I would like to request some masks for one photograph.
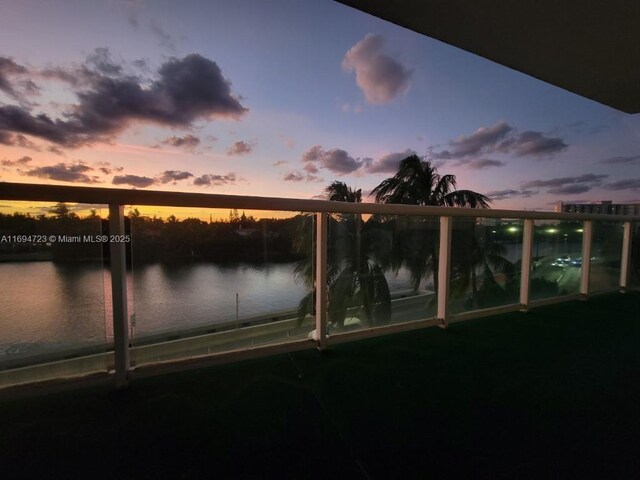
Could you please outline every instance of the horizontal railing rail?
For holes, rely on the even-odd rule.
[[[413,205],[339,202],[322,200],[120,189],[11,183],[0,182],[0,201],[74,202],[109,206],[110,232],[116,235],[125,233],[125,206],[152,206],[238,209],[268,211],[306,212],[315,215],[315,253],[312,260],[315,279],[315,310],[313,338],[295,340],[295,349],[311,345],[323,350],[331,343],[435,325],[445,327],[449,323],[579,298],[585,298],[594,293],[591,280],[592,248],[595,222],[619,223],[624,228],[620,247],[619,280],[614,290],[627,290],[630,279],[633,223],[640,222],[639,216],[547,212],[495,209],[477,209]],[[432,318],[424,318],[408,322],[358,330],[330,333],[327,328],[328,304],[327,271],[329,214],[370,214],[432,217],[439,233],[437,256],[440,260],[432,273],[438,280],[439,288],[435,293],[437,312]],[[523,221],[522,229],[517,229],[522,244],[519,295],[518,303],[457,313],[451,311],[450,298],[452,238],[455,234],[453,218],[481,218]],[[531,298],[535,220],[568,221],[580,222],[582,231],[579,289],[577,294],[538,300]],[[127,385],[132,366],[131,353],[137,358],[155,358],[163,346],[151,344],[132,347],[129,338],[129,317],[127,307],[126,249],[124,243],[111,242],[110,246],[111,308],[113,315],[113,354],[109,353],[109,362],[115,366],[116,386]],[[223,344],[222,331],[173,341],[170,346],[177,356],[185,349],[198,347],[200,352],[213,341]],[[268,354],[293,348],[291,341],[246,348],[247,355]],[[76,358],[70,370],[58,361],[52,371],[62,375],[87,367],[80,359]],[[236,350],[230,353],[213,353],[209,356],[241,358],[243,352]],[[27,378],[26,368],[8,375],[9,381]],[[250,326],[266,335],[270,326],[266,324]],[[92,368],[101,363],[107,354],[92,357]],[[34,365],[36,371],[45,371],[42,365]],[[195,358],[184,358],[190,365]]]
[[[618,221],[640,222],[640,216],[620,216],[612,215],[500,209],[474,209],[454,207],[422,206],[417,205],[339,202],[323,200],[196,193],[89,187],[30,184],[0,182],[0,200],[11,201],[31,201],[72,202],[96,204],[137,205],[159,206],[263,210],[274,211],[308,212],[428,216],[471,217],[514,219]]]

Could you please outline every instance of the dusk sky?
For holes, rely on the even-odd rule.
[[[493,208],[552,210],[555,203],[601,201],[640,202],[640,116],[619,112],[468,53],[329,0],[275,0],[267,2],[239,0],[194,1],[106,0],[78,1],[0,0],[0,181],[308,198],[316,196],[334,179],[368,192],[396,170],[399,160],[414,152],[437,165],[440,173],[456,174],[459,188],[473,189],[494,198]]]

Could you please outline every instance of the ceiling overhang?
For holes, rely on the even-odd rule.
[[[337,0],[342,3],[393,23],[460,48],[569,91],[627,113],[640,113],[640,0],[604,0],[597,2],[551,0]]]

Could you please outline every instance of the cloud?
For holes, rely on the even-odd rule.
[[[505,165],[506,163],[498,160],[490,159],[479,159],[471,161],[467,165],[468,167],[474,169],[484,169],[492,167],[500,167]]]
[[[297,182],[305,181],[309,182],[313,181],[314,182],[319,182],[323,181],[323,179],[311,173],[302,173],[298,171],[293,171],[284,175],[283,178],[284,181]]]
[[[66,155],[63,150],[58,147],[54,146],[49,146],[47,149],[48,152],[61,156],[66,156]]]
[[[295,171],[287,173],[283,176],[283,180],[286,181],[290,181],[297,182],[302,181],[305,179],[305,175],[299,172]]]
[[[150,28],[153,33],[159,41],[159,46],[163,47],[173,52],[176,50],[176,42],[173,36],[166,32],[156,21],[152,20],[150,22]]]
[[[242,141],[238,141],[233,144],[227,151],[227,155],[242,155],[250,153],[253,149],[253,146],[246,142]]]
[[[6,57],[0,57],[0,90],[16,100],[21,101],[22,99],[22,94],[16,90],[14,83],[11,79],[13,77],[26,74],[28,72],[27,68],[16,63],[13,59]]]
[[[23,172],[23,175],[65,182],[82,183],[92,184],[99,183],[98,177],[94,175],[89,175],[89,173],[94,171],[94,168],[87,165],[81,162],[75,163],[64,163],[62,162],[55,165],[39,167]]]
[[[123,67],[113,62],[109,49],[104,47],[100,47],[95,49],[92,53],[87,56],[86,61],[87,66],[94,67],[92,68],[100,74],[102,74],[109,76],[117,76],[121,75],[123,71]]]
[[[118,175],[113,177],[112,184],[117,185],[128,185],[139,188],[144,188],[153,185],[157,181],[154,179],[149,177],[128,174],[126,175]]]
[[[28,156],[23,156],[23,157],[13,160],[4,159],[0,161],[0,165],[5,166],[22,166],[27,164],[32,161],[32,158]]]
[[[110,162],[104,161],[100,161],[96,163],[95,164],[96,168],[104,174],[109,175],[115,171],[116,172],[120,172],[124,170],[124,168],[122,167],[114,167]]]
[[[7,142],[7,135],[12,133],[34,136],[65,147],[76,147],[110,139],[133,123],[150,123],[169,127],[188,128],[197,120],[208,119],[238,119],[248,111],[231,92],[230,85],[215,62],[198,54],[191,54],[181,58],[171,58],[161,65],[153,79],[147,79],[124,75],[111,61],[108,51],[104,49],[92,54],[82,66],[72,71],[66,71],[60,68],[48,70],[47,75],[67,81],[77,88],[78,103],[69,107],[59,118],[52,118],[44,113],[36,113],[26,106],[6,105],[0,106],[0,141]]]
[[[289,161],[282,160],[278,160],[271,165],[276,166],[281,166],[289,163],[287,162]]]
[[[199,186],[221,186],[235,183],[237,180],[236,174],[231,172],[229,174],[223,175],[206,174],[201,176],[194,179],[194,185]]]
[[[548,189],[546,193],[557,194],[571,194],[569,195],[584,193],[591,190],[593,186],[586,184],[571,184],[560,187]]]
[[[607,190],[640,190],[640,177],[635,179],[627,179],[609,183],[603,185],[603,188]]]
[[[187,171],[165,170],[158,179],[160,183],[164,184],[172,182],[174,183],[178,181],[187,179],[194,176],[193,174]]]
[[[513,128],[504,121],[501,121],[490,127],[480,127],[470,135],[463,135],[449,142],[452,149],[444,151],[434,155],[434,158],[445,159],[459,159],[483,153],[490,153],[494,151],[501,140],[505,139],[507,135],[513,131]]]
[[[493,200],[502,200],[510,198],[521,197],[526,198],[530,197],[539,193],[539,191],[529,190],[519,190],[508,189],[506,190],[502,190],[492,191],[485,194]]]
[[[369,173],[396,173],[399,165],[402,160],[412,155],[416,154],[416,152],[410,149],[403,150],[405,151],[394,153],[390,153],[381,157],[377,160],[372,162],[365,170]]]
[[[610,164],[631,164],[640,163],[640,155],[633,156],[617,156],[601,160],[601,163]]]
[[[525,131],[516,136],[513,143],[507,149],[508,152],[518,156],[542,156],[555,154],[564,150],[569,147],[560,137],[545,137],[541,132],[529,131]]]
[[[384,38],[379,35],[367,34],[365,37],[348,50],[342,62],[342,66],[347,72],[355,71],[357,84],[363,92],[368,103],[375,104],[384,104],[390,102],[400,95],[405,94],[409,89],[412,72],[395,59],[383,53]]]
[[[13,134],[0,130],[0,144],[12,146],[16,146],[36,151],[42,151],[35,143],[31,142],[28,138],[21,134]]]
[[[167,145],[180,148],[184,148],[191,151],[201,143],[201,139],[191,134],[188,134],[181,137],[177,136],[172,136],[167,138],[161,142],[163,145]]]
[[[339,149],[324,150],[320,145],[316,145],[305,152],[302,157],[302,160],[305,165],[304,168],[308,173],[313,174],[318,172],[318,167],[325,168],[338,175],[342,175],[354,172],[360,168],[371,164],[372,159],[357,159],[348,154],[345,150]]]
[[[523,189],[532,188],[547,188],[547,193],[555,194],[570,195],[584,193],[602,185],[603,180],[610,175],[604,174],[585,174],[580,176],[555,178],[547,180],[536,180],[522,183],[521,186]]]
[[[491,126],[479,128],[469,135],[463,135],[449,142],[450,148],[437,152],[431,147],[431,158],[448,160],[450,159],[457,160],[464,164],[477,160],[477,156],[496,153],[509,154],[519,157],[527,156],[534,157],[547,157],[565,150],[568,146],[561,137],[547,137],[542,132],[530,131],[518,132],[515,128],[502,120]],[[471,164],[470,168],[478,168]],[[484,165],[488,166],[499,166],[497,165]]]
[[[603,179],[607,178],[609,174],[586,174],[576,177],[567,177],[555,178],[548,180],[536,180],[522,183],[523,188],[543,187],[560,188],[569,184],[576,184],[583,183],[592,184],[595,186],[601,184]]]

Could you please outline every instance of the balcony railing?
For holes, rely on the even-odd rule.
[[[638,252],[633,250],[638,238],[639,217],[525,211],[338,202],[280,198],[0,183],[0,201],[58,202],[108,205],[109,240],[130,235],[135,246],[112,240],[108,248],[110,280],[105,287],[106,336],[100,347],[67,349],[62,353],[32,353],[14,361],[10,353],[0,360],[0,387],[101,372],[114,376],[116,385],[123,386],[134,376],[198,363],[215,362],[310,348],[327,349],[333,343],[437,325],[444,328],[454,322],[576,299],[599,293],[637,288]],[[183,319],[190,316],[188,289],[170,300],[180,306],[171,310],[172,326],[136,336],[135,277],[131,273],[137,233],[133,220],[127,229],[125,211],[126,206],[151,206],[303,213],[309,242],[305,255],[298,260],[301,283],[307,282],[307,310],[292,304],[240,318],[238,305],[252,294],[251,289],[235,296],[235,318],[221,316],[208,324],[184,324]],[[401,270],[407,278],[403,288],[387,286]],[[155,292],[141,291],[139,295],[149,296],[148,305],[168,299],[154,297]],[[83,301],[82,291],[71,289],[72,301]],[[269,235],[264,231],[258,232],[266,252]],[[0,326],[15,319],[0,314]],[[6,306],[18,300],[4,297],[2,301]],[[222,273],[222,283],[232,277]],[[286,283],[273,289],[287,289]],[[374,216],[364,222],[362,216]]]

